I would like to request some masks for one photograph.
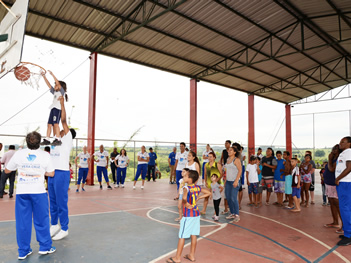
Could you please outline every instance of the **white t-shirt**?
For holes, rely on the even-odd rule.
[[[50,91],[53,95],[53,101],[49,108],[51,109],[54,108],[61,110],[61,105],[59,100],[57,99],[61,96],[64,96],[65,94],[65,92],[61,86],[61,89],[58,91],[56,91],[52,88],[51,87]]]
[[[263,154],[259,154],[258,156],[256,153],[256,157],[259,157],[262,161],[263,156],[264,158]]]
[[[69,166],[71,149],[73,145],[72,133],[69,131],[66,135],[61,138],[62,145],[58,146],[51,146],[51,152],[50,150],[51,159],[54,169],[66,171],[70,170]]]
[[[176,158],[174,159],[178,160],[178,163],[176,169],[177,171],[181,171],[185,168],[185,164],[186,165],[188,161],[187,160],[188,152],[186,151],[182,152],[184,153],[179,152],[176,154]]]
[[[78,154],[78,159],[79,157],[80,162],[79,164],[81,168],[88,168],[88,159],[90,158],[90,154],[88,153],[84,154],[84,152],[82,152]]]
[[[206,151],[206,149],[203,153],[203,156],[208,157],[210,152],[212,151]],[[205,163],[209,162],[209,159],[203,159],[203,163]]]
[[[149,154],[147,152],[141,153],[143,152],[138,152],[137,156],[142,158],[142,159],[146,161],[138,161],[138,165],[141,164],[148,164],[147,158],[149,158]]]
[[[257,166],[256,164],[252,165],[253,164],[248,164],[246,170],[248,173],[248,179],[250,183],[257,183],[258,181]]]
[[[13,171],[18,169],[18,174],[16,190],[16,194],[37,194],[46,193],[44,182],[45,180],[45,172],[53,172],[54,168],[50,159],[50,155],[40,149],[34,150],[25,149],[16,152],[9,162],[6,167],[9,170]]]
[[[102,167],[106,167],[107,163],[107,158],[105,158],[109,156],[109,153],[107,151],[103,151],[102,153],[99,151],[98,151],[94,153],[94,157],[95,156],[98,158],[99,162],[97,162],[97,166]]]
[[[129,159],[129,157],[128,156],[124,156],[118,155],[116,158],[117,161],[118,159],[118,164],[119,168],[125,168]]]
[[[338,158],[335,173],[335,177],[337,178],[346,168],[346,163],[347,161],[351,161],[351,149],[349,148],[350,149],[346,149],[342,152],[340,154]],[[351,172],[342,179],[338,182],[351,182]]]

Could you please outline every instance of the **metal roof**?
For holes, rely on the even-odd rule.
[[[263,0],[259,1],[209,0],[124,0],[113,1],[106,0],[31,0],[25,34],[52,41],[159,69],[253,94],[283,103],[289,103],[350,83],[351,77],[351,0]],[[0,19],[4,16],[5,10],[0,8]],[[14,1],[4,1],[10,7]]]

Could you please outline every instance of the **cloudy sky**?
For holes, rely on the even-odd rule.
[[[98,60],[97,91],[96,124],[96,139],[127,140],[138,128],[143,127],[140,132],[134,139],[138,140],[176,142],[189,140],[189,93],[190,79],[131,63],[99,55]],[[54,72],[58,79],[67,81],[69,101],[66,107],[72,126],[79,129],[77,136],[81,138],[87,138],[89,74],[89,52],[26,36],[25,39],[22,60],[32,62]],[[248,124],[247,119],[247,94],[203,82],[198,82],[198,143],[222,144],[226,139],[235,140],[247,145]],[[40,88],[36,90],[22,84],[15,78],[13,72],[0,79],[1,102],[0,125],[0,134],[12,134],[21,135],[40,126],[40,133],[45,134],[50,105],[52,101],[52,95],[48,92],[38,100],[15,117],[10,118],[47,91],[44,81],[40,80]],[[313,147],[313,115],[296,115],[301,114],[335,111],[344,111],[324,114],[315,114],[315,147],[330,147],[336,143],[344,136],[350,134],[350,98],[333,101],[296,105],[292,110],[292,131],[293,142],[296,147]],[[255,111],[256,145],[285,145],[285,105],[261,98],[255,96]],[[0,141],[7,143],[17,143],[19,139],[0,136]]]

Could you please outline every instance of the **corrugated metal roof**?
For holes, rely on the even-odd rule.
[[[219,1],[177,0],[173,1],[139,0],[109,1],[105,0],[30,0],[26,34],[33,36],[84,49],[92,52],[97,51],[102,54],[220,85],[284,103],[288,103],[349,83],[351,79],[351,1],[335,0],[301,0]],[[0,8],[0,20],[5,15],[5,10]],[[4,2],[11,6],[14,0]]]

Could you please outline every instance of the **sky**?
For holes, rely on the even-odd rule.
[[[96,139],[127,140],[137,129],[142,128],[133,140],[173,142],[189,141],[190,79],[173,74],[105,56],[98,55],[96,110]],[[66,104],[66,110],[72,127],[77,128],[77,138],[87,138],[89,76],[89,52],[31,37],[25,36],[22,60],[35,63],[54,73],[58,79],[66,81],[69,100]],[[200,81],[198,85],[198,143],[222,144],[228,139],[247,145],[248,125],[247,117],[248,94]],[[11,72],[0,80],[1,103],[0,120],[0,134],[23,135],[39,126],[41,134],[45,134],[50,105],[53,98],[43,80],[40,80],[38,90],[20,83]],[[350,134],[350,98],[332,101],[295,105],[292,109],[292,133],[293,147],[331,147],[343,137]],[[256,146],[265,145],[285,146],[285,105],[255,96],[255,138]],[[0,141],[6,144],[20,142],[20,138],[0,136]],[[10,118],[44,93],[43,96],[13,118]],[[313,115],[308,113],[314,113],[315,139],[313,143]],[[324,114],[316,114],[319,112],[331,112]],[[335,113],[329,111],[345,111]],[[53,82],[52,78],[48,77],[49,81]]]

